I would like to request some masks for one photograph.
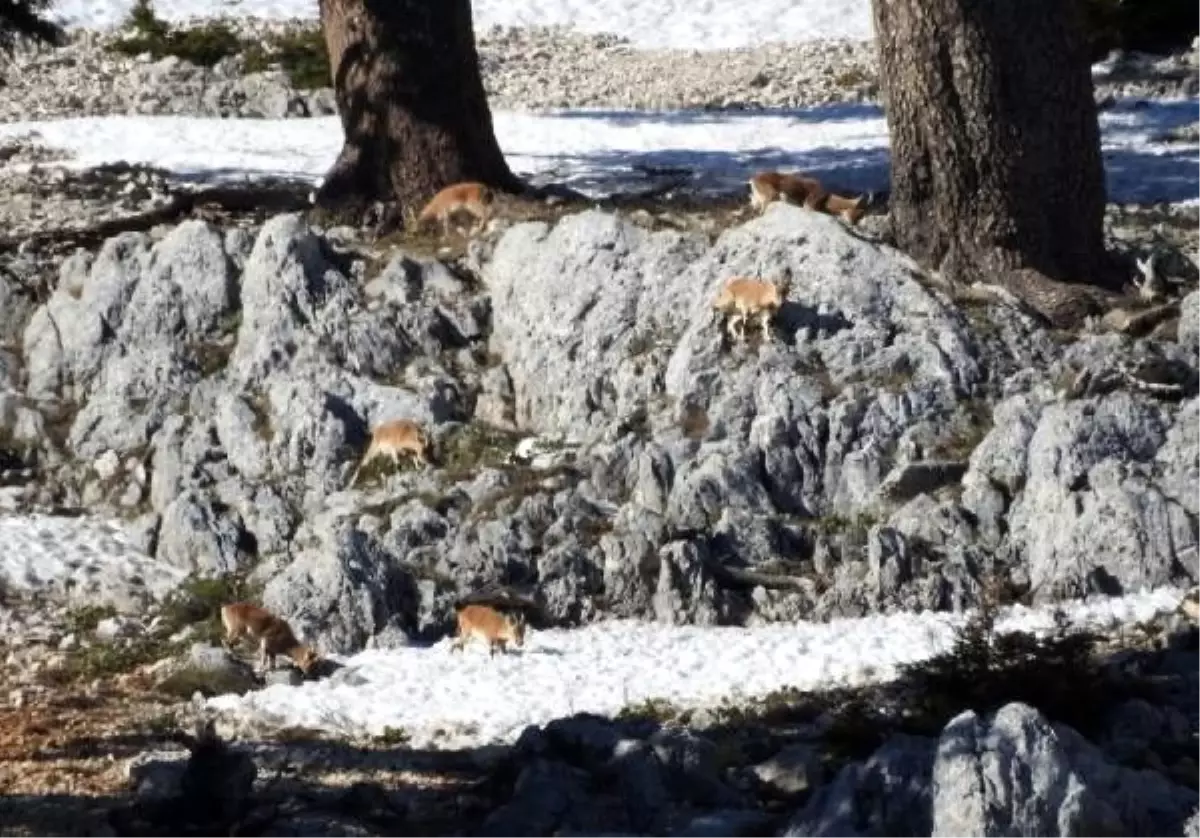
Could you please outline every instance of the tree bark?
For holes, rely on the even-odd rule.
[[[985,281],[1003,285],[1053,320],[1076,319],[1089,295],[1079,284],[1107,285],[1111,281],[1104,249],[1103,220],[1106,196],[1096,109],[1079,8],[1074,0],[872,0],[891,149],[890,209],[897,244],[926,267],[938,270],[951,282]]]
[[[341,152],[317,194],[317,206],[339,212],[358,213],[380,201],[400,210],[417,209],[445,185],[468,180],[480,181],[503,191],[518,191],[522,186],[510,171],[497,142],[480,74],[469,0],[320,0],[320,13],[345,140]]]

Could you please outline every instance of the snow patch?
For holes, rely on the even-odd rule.
[[[513,742],[524,728],[582,711],[612,716],[626,707],[657,698],[682,708],[697,708],[731,701],[738,703],[788,687],[810,690],[859,685],[895,678],[899,664],[923,660],[949,649],[965,615],[926,612],[809,623],[732,627],[671,626],[631,621],[607,621],[572,630],[529,631],[523,651],[490,658],[482,645],[469,646],[462,654],[451,653],[448,637],[431,647],[366,651],[344,660],[345,667],[326,680],[295,686],[276,685],[244,696],[228,695],[211,698],[207,705],[236,719],[270,727],[297,726],[345,735],[379,735],[389,727],[406,731],[414,746],[467,747]],[[1177,607],[1183,591],[1164,589],[1121,597],[1066,603],[1061,607],[1072,625],[1105,630],[1146,620]],[[1044,632],[1054,627],[1054,608],[1029,609],[1017,606],[1002,612],[999,629]]]

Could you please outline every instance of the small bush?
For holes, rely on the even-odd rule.
[[[993,428],[993,419],[990,405],[982,399],[968,401],[962,406],[960,415],[953,421],[947,434],[932,445],[928,453],[931,458],[965,462]]]
[[[156,662],[179,651],[177,646],[155,636],[143,636],[119,643],[99,643],[74,650],[67,655],[61,668],[45,672],[45,681],[54,684],[61,684],[105,678],[130,672],[141,666]]]
[[[150,38],[164,38],[170,33],[170,25],[156,15],[151,0],[135,0],[126,20],[126,26],[138,34]]]
[[[402,728],[398,728],[387,726],[382,733],[374,737],[374,741],[379,745],[391,747],[403,746],[407,746],[411,739],[410,735]]]
[[[1054,631],[1042,638],[1025,632],[997,633],[995,629],[995,608],[989,598],[963,628],[950,651],[925,661],[900,667],[901,677],[917,704],[915,709],[930,731],[940,730],[954,716],[968,709],[985,714],[1012,702],[1023,702],[1035,707],[1051,718],[1087,732],[1095,729],[1115,702],[1122,700],[1105,680],[1095,653],[1096,635],[1073,630],[1061,617]]]
[[[99,623],[106,619],[116,616],[116,609],[111,606],[89,605],[73,609],[68,612],[66,619],[66,623],[69,630],[74,633],[84,635],[94,633]]]
[[[507,463],[511,453],[520,439],[520,435],[480,422],[472,422],[457,429],[441,441],[437,453],[439,465],[448,472],[448,479],[452,482],[472,477],[485,468],[501,467]]]
[[[331,86],[332,78],[324,39],[319,27],[296,29],[279,34],[268,35],[260,42],[243,38],[226,22],[214,21],[187,28],[176,28],[157,16],[150,0],[137,0],[124,23],[129,34],[111,43],[108,48],[114,52],[132,56],[148,54],[156,60],[170,55],[199,66],[211,67],[226,57],[243,54],[246,72],[260,72],[277,66],[287,74],[292,85],[299,89],[317,89]]]
[[[177,29],[156,15],[150,0],[137,0],[124,23],[130,34],[111,43],[107,49],[117,53],[133,56],[148,54],[156,61],[170,55],[199,66],[211,67],[223,59],[241,53],[245,48],[245,43],[227,23],[216,21],[185,29]]]
[[[547,482],[562,477],[571,478],[577,474],[570,466],[561,465],[545,470],[522,466],[508,467],[504,469],[510,480],[507,484],[484,495],[471,508],[469,520],[478,522],[508,514],[515,510],[524,499],[546,492],[551,492]]]
[[[628,705],[620,710],[616,716],[617,721],[632,722],[656,722],[662,724],[683,720],[689,714],[666,699],[654,698],[644,700]]]
[[[831,715],[831,723],[823,738],[824,743],[835,760],[852,760],[865,758],[881,746],[893,730],[893,724],[865,697],[855,697],[842,704]]]
[[[261,72],[277,66],[287,74],[293,87],[305,90],[318,89],[331,86],[332,79],[327,50],[321,30],[317,28],[305,28],[270,36],[262,44],[250,44],[245,51],[245,68],[247,72]]]

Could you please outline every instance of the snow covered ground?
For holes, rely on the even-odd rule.
[[[514,169],[537,182],[559,181],[591,195],[646,187],[672,169],[690,173],[693,188],[741,188],[750,172],[763,168],[794,168],[813,173],[842,188],[859,191],[887,188],[888,158],[886,122],[878,108],[868,105],[840,105],[801,110],[746,113],[606,111],[573,110],[549,114],[498,112],[493,115],[498,139]],[[65,165],[81,168],[120,161],[153,165],[201,182],[276,174],[318,181],[335,158],[341,142],[340,123],[334,118],[278,121],[160,117],[106,117],[1,124],[0,139],[36,131],[47,145],[68,151],[75,157]],[[1103,112],[1101,122],[1110,200],[1120,202],[1196,202],[1200,189],[1200,150],[1195,143],[1165,143],[1162,138],[1169,129],[1195,121],[1199,99],[1154,102],[1135,109],[1130,103]]]
[[[477,31],[494,25],[520,27],[560,25],[587,32],[605,32],[625,36],[638,46],[708,49],[754,46],[765,41],[797,42],[821,39],[868,39],[873,36],[869,0],[645,0],[473,0],[473,17]],[[316,19],[318,12],[317,0],[153,0],[159,16],[175,21],[223,16],[271,19]],[[119,24],[125,18],[133,0],[55,0],[53,14],[70,25],[100,28]]]
[[[18,592],[43,592],[49,590],[64,590],[81,598],[94,597],[97,602],[120,604],[133,588],[161,595],[177,586],[185,575],[182,571],[152,559],[133,544],[122,524],[89,517],[68,517],[41,515],[0,514],[0,589]]]
[[[482,645],[469,646],[462,654],[452,654],[448,638],[431,647],[365,651],[344,661],[347,666],[328,679],[295,687],[276,685],[244,696],[228,695],[209,699],[210,708],[270,727],[299,726],[347,735],[378,735],[390,727],[407,732],[414,746],[464,747],[513,741],[527,724],[539,724],[580,711],[614,715],[624,708],[651,699],[663,699],[682,709],[736,703],[786,687],[813,689],[878,682],[894,677],[897,664],[921,660],[948,649],[963,615],[924,613],[869,617],[862,619],[743,628],[679,627],[624,621],[607,622],[568,631],[529,632],[524,651],[490,658]],[[1063,608],[1074,625],[1110,629],[1144,620],[1177,607],[1183,592],[1164,589],[1117,598],[1071,603]],[[1004,612],[1001,630],[1045,631],[1053,626],[1053,611],[1017,608]]]

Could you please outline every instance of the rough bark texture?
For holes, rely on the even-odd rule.
[[[1075,320],[1088,306],[1088,293],[1074,283],[1109,284],[1102,228],[1105,200],[1104,174],[1090,72],[1076,0],[872,0],[892,154],[890,205],[897,243],[919,261],[955,282],[984,281],[1002,284],[1054,320]]]
[[[322,208],[355,213],[380,201],[402,210],[416,209],[437,191],[452,183],[476,179],[503,190],[516,190],[521,186],[508,168],[496,140],[480,74],[469,0],[320,0],[320,12],[346,142],[318,194],[316,203]]]

